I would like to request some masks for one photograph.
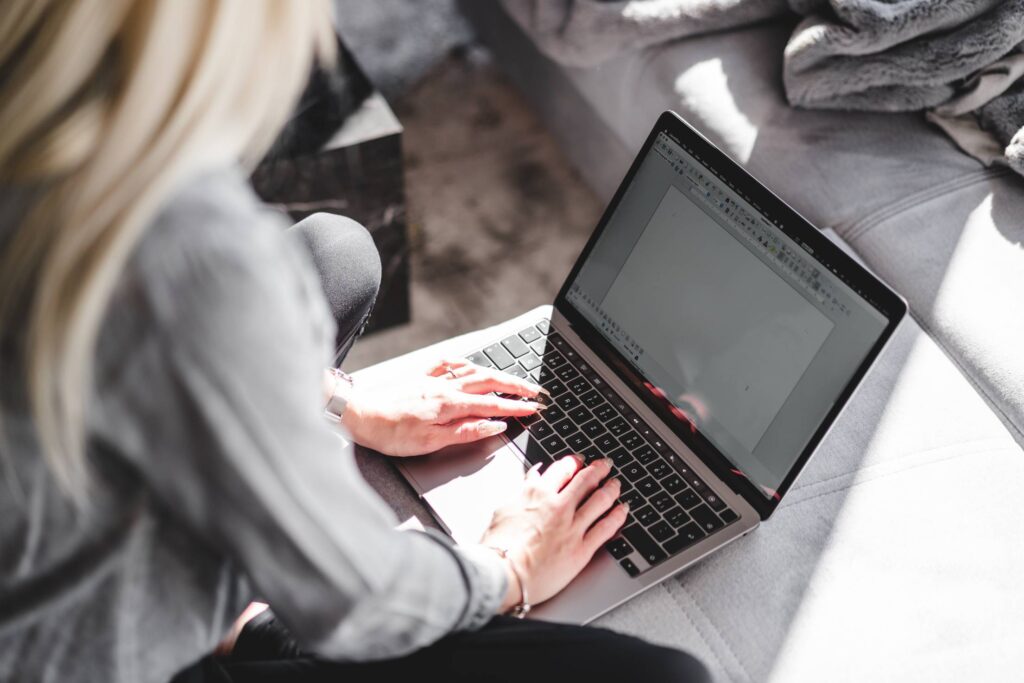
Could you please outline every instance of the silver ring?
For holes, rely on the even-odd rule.
[[[456,379],[457,377],[452,367],[450,366],[446,366],[445,370],[448,375],[449,375],[451,379]]]

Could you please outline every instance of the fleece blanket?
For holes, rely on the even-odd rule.
[[[533,37],[540,48],[553,59],[571,66],[594,65],[624,50],[637,49],[681,37],[730,28],[790,13],[801,16],[781,58],[784,84],[789,103],[798,107],[879,111],[928,111],[928,118],[945,130],[964,150],[987,163],[1006,163],[1024,175],[1024,69],[1018,68],[1024,51],[1024,0],[502,0],[507,10]]]

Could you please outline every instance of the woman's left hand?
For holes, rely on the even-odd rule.
[[[544,405],[540,402],[509,399],[496,396],[491,392],[500,392],[532,399],[545,392],[540,386],[500,371],[487,368],[460,359],[443,361],[433,366],[423,375],[386,387],[362,387],[357,384],[351,392],[342,420],[343,424],[357,443],[385,454],[395,456],[408,456],[429,453],[452,444],[471,442],[501,433],[506,427],[505,422],[489,418],[531,415]]]

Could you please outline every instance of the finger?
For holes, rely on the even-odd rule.
[[[438,440],[440,447],[456,444],[469,443],[500,434],[506,430],[507,425],[504,421],[473,418],[464,418],[445,425],[441,425],[436,428],[441,431]]]
[[[577,511],[576,516],[576,521],[583,532],[588,529],[617,503],[617,499],[621,491],[621,483],[616,478],[611,478],[591,494]]]
[[[460,392],[448,398],[441,412],[445,423],[466,417],[489,417],[526,416],[534,414],[539,406],[538,402],[514,400],[491,395],[483,396]]]
[[[551,493],[557,493],[563,489],[573,478],[581,467],[582,459],[578,456],[570,455],[559,459],[550,465],[541,475],[538,484],[539,487]]]
[[[627,519],[628,505],[623,503],[614,507],[609,513],[594,524],[584,535],[583,541],[585,550],[589,556],[593,556],[595,552],[616,535]]]
[[[538,385],[510,374],[492,369],[484,368],[478,368],[471,374],[461,375],[456,385],[464,392],[476,394],[484,394],[494,392],[498,392],[532,398],[536,396],[544,390]]]
[[[427,372],[429,376],[439,377],[447,374],[449,369],[455,370],[470,365],[475,365],[470,362],[461,358],[452,358],[450,359],[443,359],[430,367]]]
[[[569,497],[574,508],[578,507],[600,484],[603,479],[609,475],[612,464],[609,459],[601,459],[594,462],[582,469],[565,488],[562,494]]]

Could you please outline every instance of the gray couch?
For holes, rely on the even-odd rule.
[[[1024,493],[1024,210],[1024,180],[1001,169],[984,169],[917,116],[791,110],[782,94],[780,56],[792,24],[783,21],[668,44],[621,56],[591,69],[565,69],[546,59],[494,1],[467,0],[462,7],[500,64],[527,95],[584,176],[602,197],[609,198],[661,110],[676,110],[816,224],[834,229],[868,265],[910,300],[912,315],[774,516],[755,533],[601,619],[600,624],[687,649],[702,658],[722,681],[1019,680],[1024,632],[1024,520],[1018,502]]]

